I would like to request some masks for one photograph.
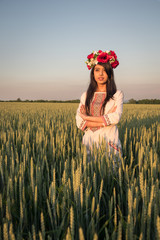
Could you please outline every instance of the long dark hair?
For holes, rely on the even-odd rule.
[[[110,64],[109,62],[105,63],[97,63],[100,65],[104,67],[106,74],[107,72],[108,78],[106,82],[106,97],[104,101],[101,109],[101,113],[104,114],[104,109],[106,104],[110,99],[111,97],[113,100],[113,95],[116,93],[117,89],[114,78],[114,74],[113,69]],[[87,91],[87,95],[85,103],[86,113],[88,115],[90,115],[90,104],[93,98],[94,92],[96,91],[97,87],[97,82],[95,81],[94,74],[94,70],[95,66],[94,66],[91,71],[90,76],[90,83]]]

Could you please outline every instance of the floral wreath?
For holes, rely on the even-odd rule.
[[[116,68],[119,64],[119,60],[118,62],[117,57],[114,51],[111,51],[113,50],[102,52],[104,51],[98,50],[100,51],[94,51],[90,54],[87,57],[87,61],[85,62],[87,65],[87,67],[89,70],[95,66],[99,62],[103,63],[110,62],[110,63],[112,67],[112,68]]]

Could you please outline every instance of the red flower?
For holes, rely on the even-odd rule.
[[[88,65],[87,66],[87,67],[90,71],[91,67]]]
[[[101,52],[97,58],[97,61],[100,62],[105,63],[109,61],[109,57],[107,53],[103,52],[102,53]]]
[[[98,53],[102,53],[102,50],[99,50]]]
[[[110,56],[114,57],[115,60],[117,60],[117,57],[114,51],[110,50],[109,55]]]
[[[89,59],[94,58],[94,54],[92,53],[86,57]]]
[[[111,63],[112,68],[116,68],[119,64],[119,62],[120,61],[116,60],[115,61]]]

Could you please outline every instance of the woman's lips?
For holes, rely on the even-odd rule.
[[[102,77],[97,78],[101,81],[105,79]]]

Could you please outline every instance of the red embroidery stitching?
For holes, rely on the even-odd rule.
[[[87,122],[83,120],[80,125],[79,127],[82,131],[84,127],[84,126],[86,123]]]
[[[107,127],[109,125],[111,125],[110,118],[109,120],[108,114],[105,114],[104,117]]]
[[[95,94],[90,106],[90,112],[92,116],[101,116],[101,112],[100,111],[106,95],[105,93],[95,93]],[[97,127],[93,128],[89,128],[93,131],[95,131],[101,128],[102,127]]]
[[[94,98],[92,103],[91,104],[91,115],[94,116],[94,105],[96,101],[97,97],[97,95],[94,95]]]
[[[86,105],[81,105],[80,110],[81,113],[84,114],[86,113],[85,106]]]
[[[119,152],[120,150],[118,146],[112,142],[107,143],[112,147]]]
[[[86,127],[86,120],[82,128],[82,131],[84,131]]]

